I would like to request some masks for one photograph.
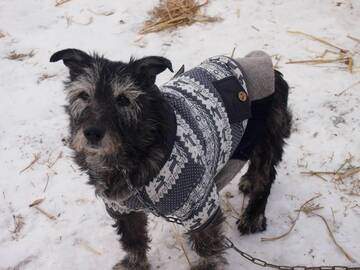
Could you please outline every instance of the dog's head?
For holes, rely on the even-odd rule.
[[[136,141],[136,137],[141,134],[144,124],[149,124],[159,95],[159,91],[155,84],[156,75],[168,68],[172,71],[172,64],[167,58],[152,56],[136,60],[132,59],[127,63],[111,61],[95,54],[91,55],[76,49],[67,49],[54,53],[49,60],[55,62],[61,60],[69,70],[69,79],[65,83],[65,89],[68,99],[67,111],[70,117],[70,145],[77,153],[81,153],[87,156],[106,156],[121,153],[131,141]],[[143,140],[137,143],[147,144]]]

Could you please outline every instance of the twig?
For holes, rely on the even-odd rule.
[[[21,173],[32,167],[37,161],[38,163],[39,158],[40,160],[41,155],[40,153],[36,153],[35,155],[34,153],[34,157],[30,164],[20,171],[20,173]]]
[[[348,64],[351,58],[349,57],[338,57],[340,58],[328,59],[314,59],[296,60],[290,60],[285,64],[320,64],[333,63],[340,62],[344,61],[344,63]]]
[[[356,260],[349,255],[344,249],[337,241],[335,238],[327,221],[322,215],[315,213],[311,213],[311,215],[319,217],[325,224],[330,236],[334,243],[344,255],[350,262],[355,263],[356,263]]]
[[[306,203],[303,203],[297,212],[297,215],[295,219],[293,220],[291,225],[288,231],[278,236],[272,237],[267,237],[261,238],[261,241],[273,241],[278,240],[285,237],[291,233],[295,226],[300,216],[300,213],[313,201],[322,196],[319,194],[304,202]]]
[[[332,44],[329,42],[323,39],[321,39],[312,35],[299,31],[288,31],[288,33],[294,34],[301,35],[305,36],[319,42],[329,46],[333,48],[337,49],[344,53],[348,53],[350,51],[342,48]]]
[[[24,219],[24,217],[20,215],[13,215],[14,223],[14,230],[10,232],[17,235],[21,230],[25,224]]]
[[[55,6],[57,7],[62,5],[66,3],[72,1],[70,0],[56,0],[56,2]]]
[[[63,152],[61,151],[53,162],[49,162],[48,167],[49,168],[51,168],[55,165],[58,160],[62,158],[63,154]]]
[[[46,174],[47,176],[46,184],[43,190],[44,194],[45,193],[50,179],[50,177],[48,173]]]
[[[335,174],[331,172],[327,173],[329,172],[322,172],[310,171],[308,172],[301,172],[301,174],[312,176],[314,176],[318,177],[326,182],[328,182],[328,180],[320,174]]]
[[[47,217],[52,220],[56,220],[56,217],[55,216],[50,214],[38,206],[36,204],[33,208],[37,209],[39,212],[43,214]]]
[[[20,262],[13,266],[7,268],[4,270],[19,270],[24,269],[24,267],[32,261],[32,260],[36,258],[35,256],[30,256],[26,258],[20,261]]]
[[[84,247],[84,248],[98,256],[102,255],[102,253],[92,247],[85,241],[81,239],[77,239],[76,238],[75,243],[80,245]]]
[[[359,43],[360,43],[360,38],[357,38],[350,35],[347,35],[348,38]]]
[[[47,74],[43,74],[38,78],[37,82],[38,84],[43,81],[48,79],[53,78],[57,76],[56,74],[51,75]]]
[[[340,96],[345,93],[345,92],[349,90],[355,86],[359,84],[360,84],[360,81],[358,81],[348,87],[342,91],[334,95],[336,96]]]
[[[233,48],[233,49],[230,57],[233,58],[235,53],[236,47]]]
[[[173,227],[173,228],[175,236],[176,241],[182,250],[188,263],[190,267],[192,266],[189,258],[185,248],[183,242],[180,237],[175,225],[173,224],[172,223]]]
[[[38,199],[34,201],[30,204],[29,203],[29,207],[31,207],[41,204],[45,199],[46,198],[42,198]]]
[[[4,58],[10,60],[22,61],[26,59],[27,58],[31,58],[35,55],[34,50],[32,50],[28,53],[17,53],[16,51],[12,51]]]

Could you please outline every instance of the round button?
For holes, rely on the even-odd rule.
[[[247,99],[247,94],[244,92],[242,91],[238,93],[238,97],[240,101],[245,102]]]

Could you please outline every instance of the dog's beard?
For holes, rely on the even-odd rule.
[[[76,152],[80,154],[84,155],[85,161],[90,170],[98,173],[103,172],[110,171],[114,168],[108,167],[106,160],[113,157],[120,151],[119,149],[121,144],[115,139],[107,133],[99,144],[95,146],[88,143],[88,141],[84,135],[82,127],[74,135],[71,139],[70,143],[70,147]]]
[[[99,144],[95,146],[88,143],[87,139],[84,135],[83,129],[81,127],[76,133],[73,137],[70,144],[71,148],[75,150],[77,152],[85,154],[85,156],[101,156],[99,157],[109,156],[114,154],[118,152],[120,144],[113,136],[109,135],[109,132],[106,133],[104,137]]]

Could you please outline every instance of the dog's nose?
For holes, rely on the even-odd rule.
[[[88,141],[92,144],[96,144],[101,141],[101,140],[104,136],[105,132],[105,130],[97,127],[89,127],[84,130],[84,134]]]

